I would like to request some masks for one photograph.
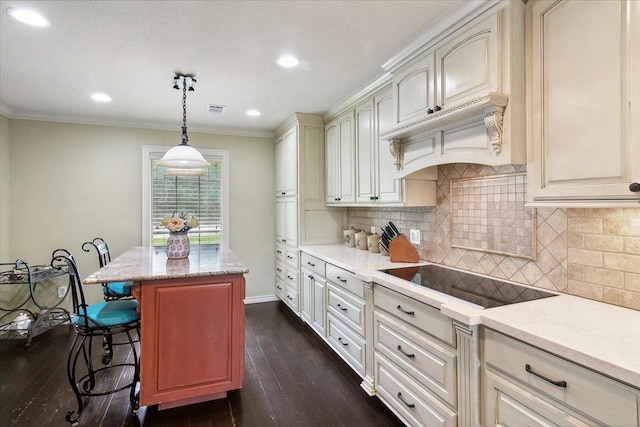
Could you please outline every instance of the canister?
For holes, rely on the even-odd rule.
[[[368,246],[367,237],[370,234],[364,231],[359,232],[355,233],[355,245],[357,249],[364,250],[368,250]]]
[[[368,248],[369,252],[374,253],[378,253],[380,252],[379,243],[380,236],[376,234],[371,235],[367,236],[367,240]]]
[[[343,241],[345,246],[350,247],[355,247],[355,236],[356,230],[352,228],[348,229],[343,230]]]

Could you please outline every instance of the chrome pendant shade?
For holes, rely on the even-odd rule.
[[[171,175],[198,175],[203,174],[203,170],[211,165],[202,155],[199,151],[188,144],[188,140],[186,118],[186,92],[194,90],[193,85],[196,81],[193,77],[186,75],[176,75],[174,78],[174,89],[182,89],[183,93],[182,103],[183,109],[183,122],[181,140],[181,144],[171,148],[165,154],[155,165],[161,167],[168,168],[167,173]],[[200,171],[196,172],[190,172],[195,169]]]

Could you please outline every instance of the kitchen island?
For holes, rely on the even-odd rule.
[[[97,284],[113,282],[133,281],[133,293],[138,300],[141,320],[140,343],[140,406],[157,404],[160,410],[225,397],[228,390],[241,388],[244,368],[244,310],[245,284],[244,275],[249,271],[229,248],[217,245],[192,246],[190,256],[181,260],[167,260],[164,248],[142,247],[132,248],[84,280],[84,284]]]

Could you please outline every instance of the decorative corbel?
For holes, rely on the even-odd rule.
[[[503,109],[492,109],[486,113],[484,117],[484,122],[490,137],[493,152],[497,155],[501,154],[502,144],[503,116]]]
[[[389,144],[389,148],[390,152],[395,160],[394,164],[397,170],[403,169],[403,162],[401,144],[401,139],[392,139]]]

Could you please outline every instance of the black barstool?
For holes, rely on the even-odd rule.
[[[103,283],[103,293],[105,301],[128,298],[132,298],[131,291],[133,284],[132,282],[113,282],[111,283]],[[97,253],[100,269],[111,262],[110,252],[107,244],[105,240],[99,237],[89,241],[82,243],[82,249],[86,252],[90,252],[92,246]]]
[[[71,320],[77,334],[69,351],[67,367],[68,379],[77,400],[78,409],[67,411],[66,420],[76,427],[84,407],[84,397],[109,395],[130,388],[130,403],[135,414],[139,406],[139,397],[136,392],[136,386],[139,382],[139,358],[135,343],[139,341],[140,318],[137,311],[138,303],[134,300],[116,300],[87,305],[85,299],[76,263],[71,253],[64,249],[57,249],[52,256],[51,267],[67,270],[73,305]],[[111,353],[102,356],[102,366],[96,367],[93,359],[92,344],[94,336],[112,342],[112,338],[117,335],[124,336],[127,344],[133,353],[134,362],[112,364]],[[99,380],[108,378],[105,374],[108,369],[133,367],[133,374],[130,382],[118,388],[106,390],[100,386]]]

